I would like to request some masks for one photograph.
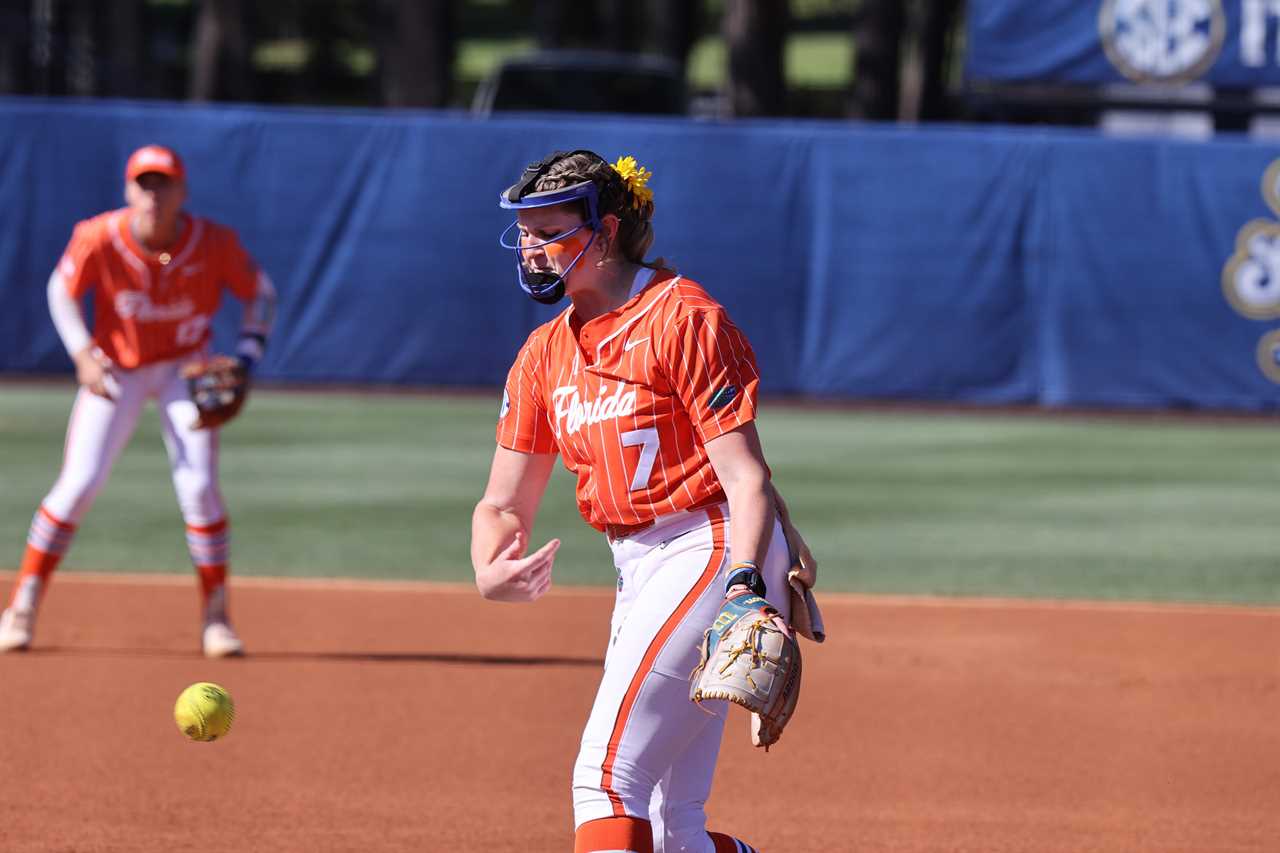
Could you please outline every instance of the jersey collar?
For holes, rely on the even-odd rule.
[[[121,240],[126,248],[139,260],[149,265],[170,266],[176,261],[184,260],[192,244],[192,237],[195,230],[192,217],[185,212],[179,213],[180,229],[179,236],[172,246],[159,252],[153,252],[144,247],[136,240],[130,226],[131,211],[125,207],[117,219],[117,229]]]
[[[572,306],[563,313],[563,330],[577,346],[585,363],[589,365],[595,363],[603,346],[615,338],[648,311],[652,304],[676,277],[673,271],[664,269],[658,270],[643,268],[636,273],[628,300],[615,310],[596,317],[576,329],[572,319]]]

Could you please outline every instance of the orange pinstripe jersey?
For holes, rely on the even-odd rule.
[[[580,513],[594,527],[641,524],[667,513],[698,507],[724,499],[724,493],[706,454],[704,443],[754,419],[759,378],[754,353],[745,337],[716,302],[696,283],[661,270],[620,308],[581,325],[573,316],[572,307],[534,331],[521,349],[507,378],[496,438],[501,446],[523,453],[560,453],[567,468],[577,476],[576,494]]]
[[[75,299],[94,291],[93,341],[115,363],[126,369],[183,356],[204,347],[210,335],[210,326],[225,286],[243,301],[257,296],[257,268],[232,229],[202,218],[182,214],[182,233],[172,250],[154,254],[137,243],[129,227],[128,208],[107,212],[78,224],[57,268]]]

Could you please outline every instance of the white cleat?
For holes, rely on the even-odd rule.
[[[228,623],[220,621],[207,623],[203,629],[202,644],[204,655],[209,658],[218,658],[240,656],[244,654],[243,643]]]
[[[28,609],[21,610],[12,608],[4,610],[0,617],[0,653],[25,650],[30,647],[33,637],[35,622],[35,611]]]

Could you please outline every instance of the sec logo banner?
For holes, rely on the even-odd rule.
[[[1237,234],[1235,250],[1222,269],[1221,286],[1226,300],[1237,313],[1248,319],[1266,321],[1280,318],[1280,221],[1258,218],[1246,223]],[[1256,358],[1259,369],[1270,381],[1280,384],[1280,329],[1265,333],[1257,345]],[[1275,160],[1265,171],[1262,179],[1261,194],[1268,206],[1280,216],[1280,160]]]
[[[1105,53],[1111,63],[1125,76],[1137,82],[1186,82],[1202,76],[1218,58],[1223,46],[1226,26],[1221,0],[1104,0],[1099,15],[1099,31]]]

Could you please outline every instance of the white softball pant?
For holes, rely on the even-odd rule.
[[[57,518],[70,524],[78,524],[109,477],[111,469],[131,437],[147,399],[156,400],[176,494],[186,524],[204,527],[222,521],[226,513],[218,485],[218,430],[191,430],[198,413],[189,398],[185,380],[179,375],[180,361],[166,361],[132,370],[114,369],[107,385],[115,400],[106,400],[81,387],[78,392],[67,429],[63,468],[42,505]]]
[[[690,675],[699,660],[703,633],[717,615],[725,596],[724,575],[729,562],[729,522],[725,503],[710,508],[664,516],[648,529],[611,543],[619,582],[603,676],[583,737],[573,776],[575,827],[596,819],[627,816],[651,820],[655,853],[714,850],[706,829],[705,803],[710,791],[729,703],[709,702],[700,707],[689,701]],[[790,565],[781,526],[776,523],[763,571],[771,602],[787,617],[786,573]],[[748,715],[741,711],[742,737],[748,737]]]

